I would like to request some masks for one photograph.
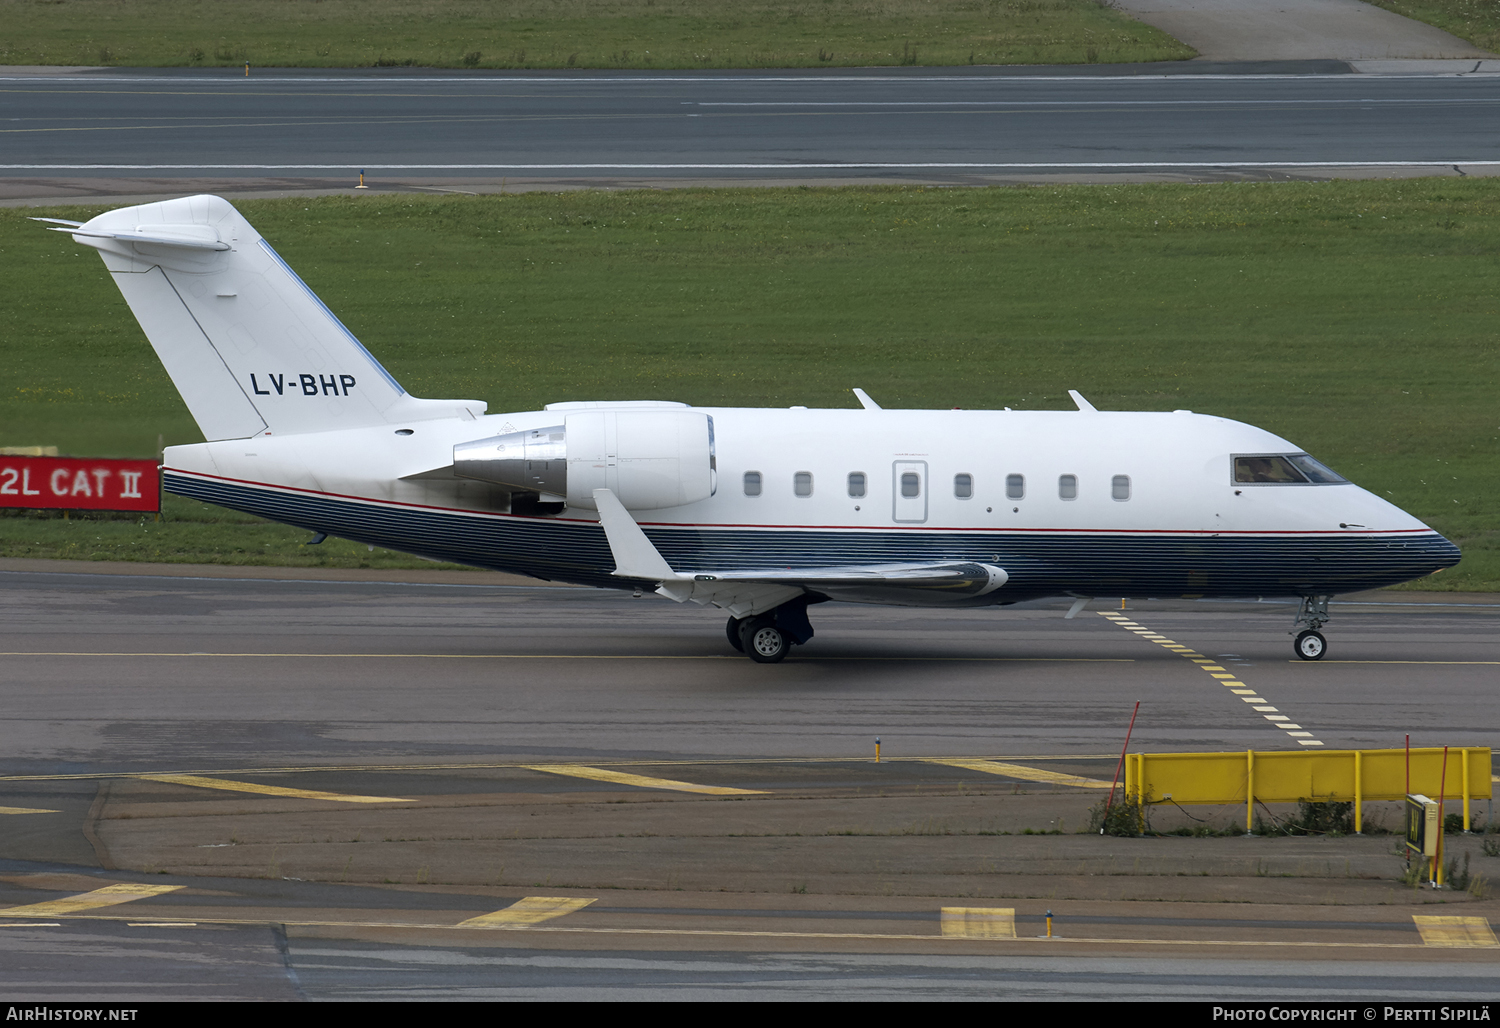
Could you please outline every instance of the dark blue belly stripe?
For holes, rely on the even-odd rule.
[[[645,532],[673,568],[683,572],[821,567],[894,562],[979,561],[1002,566],[1011,578],[1004,587],[978,601],[985,604],[1069,593],[1103,596],[1275,596],[1337,594],[1400,583],[1455,564],[1460,550],[1436,532],[1395,535],[1334,534],[1313,536],[1034,532],[760,530],[741,528],[646,528]],[[587,585],[629,589],[634,583],[610,576],[614,563],[602,529],[596,524],[540,518],[504,516],[352,500],[323,494],[284,491],[164,471],[164,486],[168,491],[305,529],[433,559]]]

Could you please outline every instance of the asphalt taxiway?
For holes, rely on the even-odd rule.
[[[1334,606],[1329,658],[1313,664],[1291,657],[1286,605],[1103,601],[1071,621],[1059,604],[958,613],[823,604],[813,609],[817,637],[779,666],[760,666],[729,652],[717,613],[627,594],[541,585],[497,575],[6,563],[0,566],[0,818],[0,979],[17,998],[301,997],[925,996],[1258,998],[1274,980],[1278,998],[1495,998],[1494,907],[1487,890],[1420,892],[1403,885],[1394,837],[1120,839],[1080,833],[1112,778],[1132,705],[1142,701],[1131,750],[1287,749],[1495,744],[1492,685],[1500,659],[1500,606],[1486,595],[1381,593]],[[1153,827],[1233,827],[1244,809],[1161,808]],[[1190,648],[1254,688],[1252,705],[1166,643]],[[1488,876],[1481,836],[1452,836],[1452,852]],[[1395,827],[1395,810],[1373,803],[1366,818]],[[1468,917],[1457,929],[1421,918]]]
[[[96,72],[68,75],[0,74],[0,123],[7,147],[0,168],[0,199],[10,202],[92,195],[133,196],[194,189],[227,192],[349,188],[362,168],[373,186],[461,192],[638,185],[896,182],[975,184],[1033,180],[1220,179],[1492,173],[1500,164],[1500,141],[1479,130],[1500,106],[1500,78],[1493,62],[1475,61],[1439,74],[1353,74],[1347,62],[1200,63],[1075,68],[851,70],[847,72],[486,74],[372,74],[367,70],[228,72]]]
[[[1111,620],[1113,600],[1068,621],[1054,605],[952,611],[823,604],[812,609],[817,637],[778,667],[757,666],[728,649],[721,612],[622,592],[556,587],[476,573],[471,583],[377,582],[206,577],[191,577],[4,572],[0,608],[9,696],[0,731],[0,765],[12,771],[133,771],[148,767],[263,766],[504,755],[515,759],[865,757],[881,735],[887,757],[1116,752],[1134,700],[1143,702],[1134,742],[1156,749],[1240,749],[1284,744],[1286,734],[1181,655],[1141,637],[1138,627],[1181,642],[1224,664],[1328,748],[1391,747],[1411,732],[1416,744],[1496,745],[1500,727],[1486,719],[1500,657],[1500,609],[1482,596],[1433,601],[1432,594],[1384,593],[1364,604],[1336,603],[1327,660],[1293,660],[1288,632],[1294,607],[1288,603],[1132,602],[1130,628]]]

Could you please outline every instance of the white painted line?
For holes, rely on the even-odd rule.
[[[1457,165],[1472,167],[1500,166],[1500,160],[1479,160],[1457,157],[1437,160],[1395,159],[1368,161],[1329,159],[1314,161],[1255,161],[1180,162],[1153,161],[1073,162],[1066,161],[1000,162],[801,162],[791,160],[775,163],[547,163],[501,164],[458,163],[382,164],[358,161],[336,164],[42,164],[28,163],[0,164],[0,170],[90,171],[95,170],[188,170],[192,171],[331,170],[345,172],[357,167],[378,171],[424,170],[550,171],[596,170],[607,171],[704,171],[773,170],[787,172],[811,170],[984,170],[1217,169],[1451,167]]]
[[[918,83],[964,83],[976,85],[1003,83],[1058,82],[1267,81],[1327,80],[1359,83],[1373,79],[1425,80],[1488,77],[1485,73],[1435,72],[1416,74],[1368,72],[1362,73],[1314,73],[1220,74],[1202,73],[1118,75],[886,75],[868,74],[844,76],[820,75],[712,76],[685,75],[599,76],[574,75],[550,77],[493,76],[451,77],[425,76],[255,76],[245,77],[235,74],[239,69],[231,67],[224,76],[141,76],[104,73],[45,76],[0,76],[0,81],[42,86],[53,83],[215,85],[239,91],[255,91],[273,85],[296,85],[306,83],[329,83],[366,87],[370,85],[444,84],[453,87],[491,85],[578,88],[592,84],[681,83],[704,87],[723,82],[776,83],[829,83],[866,82],[899,85]]]
[[[765,107],[794,108],[892,107],[901,108],[953,107],[1152,107],[1249,107],[1305,105],[1337,106],[1479,104],[1492,106],[1500,102],[1500,98],[1481,97],[1385,98],[1327,98],[1317,99],[1277,98],[1269,97],[1250,99],[1122,100],[1010,100],[999,98],[986,100],[858,101],[682,101],[696,106],[747,108]]]

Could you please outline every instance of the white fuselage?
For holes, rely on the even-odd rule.
[[[1427,574],[1456,561],[1456,550],[1423,523],[1354,484],[1235,484],[1233,455],[1299,452],[1288,441],[1243,423],[1191,413],[702,408],[714,421],[717,490],[707,500],[636,515],[661,550],[702,571],[767,562],[797,566],[873,560],[982,559],[1004,566],[1011,580],[993,601],[1065,593],[1228,595],[1333,593]],[[546,517],[508,513],[509,493],[488,483],[452,478],[453,447],[484,437],[557,425],[561,412],[549,410],[173,447],[167,453],[168,488],[299,525],[427,556],[594,584],[616,584],[595,511],[571,507]],[[759,473],[759,495],[747,495],[746,473]],[[863,495],[851,495],[850,475],[863,475]],[[464,544],[465,527],[493,545]],[[527,527],[520,533],[495,530],[518,522]],[[550,537],[557,553],[538,551]]]

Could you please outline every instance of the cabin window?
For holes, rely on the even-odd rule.
[[[801,497],[808,497],[812,495],[813,489],[813,477],[811,472],[802,471],[794,474],[794,491],[796,496]]]
[[[1024,475],[1018,474],[1008,474],[1006,480],[1006,495],[1009,500],[1018,500],[1024,498],[1025,492],[1025,480]]]
[[[1064,500],[1073,500],[1077,498],[1077,478],[1075,475],[1067,474],[1059,476],[1058,485],[1058,489],[1059,497]]]
[[[752,471],[744,473],[744,491],[746,496],[757,496],[761,495],[762,489],[762,476],[760,472],[756,471]]]
[[[848,495],[852,498],[863,498],[866,494],[866,475],[862,472],[855,472],[848,475]]]
[[[1117,475],[1112,478],[1111,496],[1115,501],[1128,501],[1131,497],[1131,478],[1126,475]]]
[[[973,495],[973,480],[972,475],[964,473],[955,475],[954,481],[954,494],[956,498],[963,499],[970,499]]]
[[[901,496],[908,499],[920,496],[921,490],[921,483],[920,476],[914,472],[903,472],[900,477],[900,486]]]

